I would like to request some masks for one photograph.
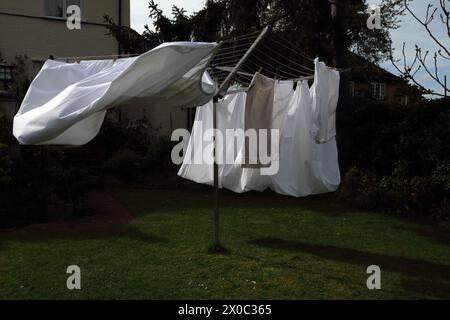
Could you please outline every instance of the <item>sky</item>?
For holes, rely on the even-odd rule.
[[[425,29],[420,25],[408,14],[402,18],[400,28],[391,32],[394,49],[395,47],[394,57],[398,59],[402,58],[402,50],[403,42],[406,42],[406,51],[407,57],[411,62],[414,58],[415,52],[415,44],[417,44],[425,50],[430,50],[429,66],[433,67],[431,52],[437,51],[438,47],[428,35]],[[144,25],[147,24],[152,28],[152,21],[149,17],[148,0],[131,0],[131,27],[141,33],[144,29]],[[190,14],[200,10],[204,5],[207,0],[154,0],[167,16],[171,16],[171,9],[174,4],[183,8]],[[424,18],[426,13],[426,3],[431,3],[439,6],[439,0],[413,0],[410,6],[413,11],[420,17]],[[440,88],[424,71],[417,74],[418,80],[427,88],[435,90],[442,94],[444,89]],[[438,39],[442,39],[450,48],[450,40],[446,34],[443,25],[438,21],[432,24],[432,28],[436,33]],[[450,60],[441,59],[438,65],[442,74],[447,74],[449,84],[450,82]],[[399,74],[390,62],[385,62],[381,66],[395,74]],[[381,3],[381,0],[368,0],[367,3],[376,5]]]
[[[148,17],[149,13],[148,4],[150,0],[130,0],[131,4],[131,24],[132,28],[141,33],[144,29],[144,25],[147,24],[152,28],[152,20]],[[189,15],[197,11],[201,10],[206,2],[206,0],[155,0],[155,1],[166,16],[171,17],[172,6],[175,5],[186,10]]]
[[[409,13],[401,18],[400,28],[391,32],[394,50],[394,59],[401,59],[400,66],[403,64],[402,52],[403,42],[407,43],[405,49],[407,60],[411,63],[415,56],[415,43],[425,51],[429,50],[430,52],[427,65],[431,67],[432,72],[434,72],[434,63],[432,58],[434,54],[439,48],[428,34],[424,27],[417,22]],[[410,6],[411,9],[420,19],[425,20],[427,4],[430,3],[439,8],[439,0],[413,0]],[[434,22],[430,25],[431,29],[438,39],[448,48],[450,48],[450,39],[445,31],[445,27],[437,16]],[[442,94],[445,91],[424,71],[417,74],[418,81],[426,87]],[[446,60],[442,58],[438,62],[438,67],[442,76],[446,74],[448,78],[448,83],[450,83],[450,60]],[[395,74],[399,74],[391,62],[385,62],[381,66]],[[373,4],[380,4],[382,0],[369,0],[368,3]]]

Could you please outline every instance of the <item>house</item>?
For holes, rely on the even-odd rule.
[[[26,54],[38,66],[51,55],[57,57],[118,54],[119,44],[115,38],[107,35],[103,19],[103,14],[108,14],[117,22],[125,26],[130,26],[130,0],[97,0],[93,1],[81,0],[15,0],[13,1],[0,1],[0,51],[4,60],[11,62],[17,54]],[[67,7],[74,4],[81,7],[81,29],[69,30],[66,23],[67,15]]]
[[[365,59],[354,53],[350,53],[350,60],[352,69],[350,73],[350,80],[349,84],[350,96],[356,99],[369,99],[384,103],[397,104],[406,106],[416,103],[422,99],[422,92],[416,87],[409,84],[406,80],[395,75],[375,64]]]
[[[120,53],[120,45],[114,36],[108,36],[103,19],[103,15],[107,14],[113,18],[115,22],[125,26],[130,26],[130,0],[22,0],[0,1],[0,58],[0,106],[0,110],[10,118],[17,110],[19,98],[15,92],[10,92],[10,85],[13,80],[12,66],[16,56],[27,56],[27,69],[31,79],[38,72],[42,65],[50,56],[59,57],[108,55]],[[71,5],[78,5],[81,10],[81,29],[70,30],[67,26],[67,8]]]

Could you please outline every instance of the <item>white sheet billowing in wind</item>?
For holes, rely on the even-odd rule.
[[[261,175],[261,169],[241,167],[244,146],[242,142],[235,146],[235,151],[226,145],[221,152],[228,155],[232,154],[235,160],[233,164],[219,164],[219,187],[228,189],[234,192],[241,193],[253,190],[262,191],[269,188],[280,194],[299,197],[336,191],[341,180],[338,162],[338,155],[335,134],[335,115],[339,90],[339,73],[316,61],[316,72],[315,81],[311,88],[306,81],[298,81],[296,90],[293,89],[294,81],[277,81],[275,88],[272,127],[280,130],[279,172],[271,176]],[[205,163],[193,163],[196,158],[201,159],[205,149],[210,147],[213,142],[201,141],[205,132],[213,127],[213,104],[210,102],[204,106],[197,108],[196,119],[183,163],[178,173],[182,177],[200,183],[213,185],[213,165]],[[226,129],[244,130],[245,123],[246,92],[227,95],[217,106],[217,129],[226,137]]]
[[[85,61],[78,63],[68,63],[48,60],[33,81],[14,120],[13,134],[21,144],[37,145],[41,144],[82,145],[87,143],[97,135],[101,127],[107,110],[131,99],[143,99],[152,105],[194,107],[204,104],[212,98],[216,89],[204,71],[217,46],[215,43],[176,42],[165,43],[138,57],[115,60]]]

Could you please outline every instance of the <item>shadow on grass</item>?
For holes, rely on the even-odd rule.
[[[259,192],[254,191],[243,194],[236,194],[226,190],[221,190],[220,195],[221,206],[226,207],[237,207],[266,208],[268,207],[293,209],[297,208],[303,210],[310,210],[325,214],[332,217],[339,217],[346,216],[357,211],[347,207],[333,202],[332,195],[328,194],[310,196],[305,198],[301,198],[289,197],[277,194],[271,191]]]
[[[225,255],[229,255],[230,253],[228,249],[226,248],[221,244],[212,244],[207,248],[207,252],[210,254],[216,254]]]
[[[406,276],[431,279],[445,282],[450,281],[450,266],[414,259],[360,251],[354,249],[344,248],[328,245],[323,245],[306,243],[295,241],[290,241],[274,238],[262,238],[254,240],[248,242],[251,244],[266,248],[291,251],[291,252],[304,253],[315,255],[325,259],[332,260],[359,265],[366,267],[372,265],[378,265],[383,270],[389,270]]]
[[[54,241],[63,240],[80,241],[87,240],[114,239],[123,238],[149,244],[165,243],[169,241],[167,238],[155,236],[155,235],[145,233],[135,226],[121,226],[123,227],[113,226],[107,228],[103,226],[102,228],[84,229],[76,230],[78,229],[66,229],[55,231],[53,230],[49,232],[45,233],[41,231],[28,233],[16,233],[0,237],[0,251],[6,247],[1,245],[3,241],[14,241],[38,243],[50,243]]]
[[[344,216],[359,211],[334,202],[332,194],[317,195],[304,198],[297,198],[280,195],[270,191],[260,192],[254,191],[242,194],[237,194],[223,188],[220,192],[220,206],[224,208],[233,207],[245,208],[249,207],[253,209],[272,207],[273,208],[297,208],[303,210],[311,210],[326,214],[333,217]],[[208,186],[194,187],[198,184],[193,184],[193,187],[185,190],[166,190],[162,189],[158,190],[138,189],[122,191],[124,203],[131,202],[140,207],[137,211],[149,214],[154,212],[163,213],[177,213],[180,208],[201,209],[209,210],[213,208],[213,188]]]
[[[389,270],[405,276],[402,280],[402,287],[406,290],[435,298],[446,299],[450,298],[450,266],[415,259],[385,255],[381,254],[364,252],[353,249],[336,247],[337,246],[312,244],[295,241],[291,241],[274,238],[262,238],[248,242],[251,244],[266,248],[289,251],[299,253],[311,254],[325,259],[360,265],[364,267],[371,265],[376,265],[380,266],[382,270]]]
[[[442,299],[450,299],[450,285],[440,282],[423,279],[404,278],[402,281],[402,287],[407,290],[412,291],[419,293],[423,295],[434,297]]]
[[[398,229],[402,230],[416,233],[433,240],[434,242],[445,245],[450,246],[450,229],[448,228],[432,226],[425,226],[409,227],[405,227],[401,226],[403,227],[398,227]]]

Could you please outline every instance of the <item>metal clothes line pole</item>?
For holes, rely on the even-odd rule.
[[[229,85],[240,69],[248,59],[253,51],[257,48],[258,45],[263,39],[269,30],[269,26],[263,29],[263,30],[249,49],[243,56],[233,69],[220,86],[216,95],[213,100],[213,130],[214,152],[214,234],[213,251],[222,251],[223,249],[220,242],[220,232],[219,228],[220,222],[219,199],[219,179],[217,143],[216,139],[217,119],[217,106],[219,99],[225,95]]]
[[[218,156],[216,135],[215,131],[217,127],[217,111],[218,97],[214,97],[213,102],[213,121],[214,153],[214,246],[217,251],[221,247],[220,243],[219,230],[220,230],[219,225],[220,221],[219,220],[219,174],[217,156]]]

